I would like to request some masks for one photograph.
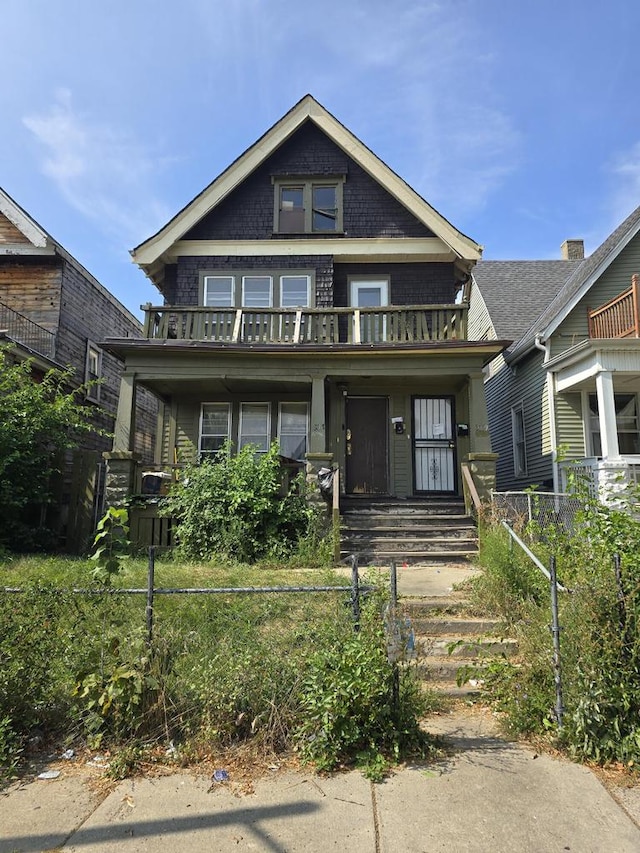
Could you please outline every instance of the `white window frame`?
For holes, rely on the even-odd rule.
[[[306,415],[305,418],[305,454],[308,453],[309,443],[309,411],[310,407],[308,401],[280,401],[278,405],[278,441],[281,453],[281,455],[285,455],[282,451],[282,438],[283,434],[282,427],[282,415],[283,407],[290,406],[304,406]],[[289,435],[298,435],[298,433],[286,433]]]
[[[217,275],[203,275],[203,306],[210,307],[231,308],[235,307],[236,297],[236,277],[232,274],[221,274]],[[207,301],[208,291],[208,281],[227,280],[231,282],[230,300],[231,300],[229,305],[225,305],[218,303],[210,303]]]
[[[514,474],[516,478],[526,477],[528,473],[526,429],[524,401],[521,401],[515,405],[511,409],[512,443],[513,454]],[[522,436],[518,438],[518,425],[521,425]],[[519,454],[519,450],[520,444],[522,447],[522,465]]]
[[[310,307],[311,303],[311,275],[302,273],[297,274],[293,273],[288,273],[279,275],[279,306],[285,308],[301,308]],[[283,297],[284,289],[283,284],[286,279],[295,279],[293,278],[299,279],[306,278],[306,301],[304,305],[289,305],[285,306]]]
[[[247,444],[255,444],[251,441],[245,441],[243,436],[244,414],[244,409],[249,406],[255,406],[266,407],[267,416],[266,433],[266,448],[263,450],[258,448],[257,453],[263,453],[268,451],[271,441],[271,402],[265,402],[255,401],[249,402],[240,402],[238,434],[238,451]]]
[[[102,360],[103,354],[101,349],[90,340],[87,343],[85,363],[85,383],[95,380],[100,380],[102,377]],[[87,399],[98,403],[100,399],[100,384],[96,384],[87,389],[86,395]],[[92,362],[95,356],[95,372],[91,370]]]
[[[351,307],[357,308],[378,306],[360,306],[359,301],[359,295],[361,291],[377,288],[380,294],[380,309],[389,305],[389,277],[372,278],[368,277],[349,278],[349,297]],[[376,325],[373,335],[369,334],[365,317],[360,318],[360,336],[361,342],[375,343],[385,341],[387,337],[386,315],[382,320],[381,326]]]
[[[214,450],[203,450],[202,445],[202,438],[217,435],[217,433],[208,433],[206,437],[203,432],[204,416],[205,406],[212,406],[225,407],[227,411],[227,429],[225,439],[228,442],[231,436],[231,405],[227,402],[202,402],[200,411],[198,437],[198,450],[199,456],[212,456],[220,451]]]
[[[261,310],[263,308],[268,308],[273,307],[273,276],[268,273],[256,272],[258,273],[242,274],[241,291],[242,296],[241,301],[242,307],[257,311]],[[246,297],[246,279],[263,279],[268,281],[269,288],[268,295],[268,305],[255,307],[256,306],[247,306]]]

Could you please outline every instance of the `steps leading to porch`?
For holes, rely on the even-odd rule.
[[[470,559],[476,556],[478,549],[476,524],[466,513],[461,498],[391,499],[348,498],[341,501],[341,555],[343,559],[353,554],[358,556],[360,565],[387,565],[394,559],[398,565],[429,565],[448,561]]]
[[[458,697],[478,694],[482,686],[483,668],[493,659],[504,656],[511,657],[517,653],[516,641],[502,635],[499,621],[492,619],[470,615],[468,602],[459,596],[449,598],[439,597],[416,599],[401,599],[399,604],[402,614],[409,617],[414,634],[417,657],[416,663],[419,676],[427,687],[450,696]],[[470,680],[458,686],[457,677],[462,670],[470,675]]]

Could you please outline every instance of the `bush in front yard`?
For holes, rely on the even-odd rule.
[[[278,448],[275,442],[266,453],[257,454],[253,445],[244,446],[232,457],[227,446],[215,455],[187,468],[181,480],[173,486],[160,511],[162,515],[175,518],[177,522],[177,537],[182,555],[192,559],[209,559],[214,556],[223,556],[249,563],[265,557],[280,557],[292,553],[300,541],[311,536],[317,536],[321,525],[318,511],[307,502],[304,492],[304,483],[297,480],[287,494],[281,495],[281,471]]]

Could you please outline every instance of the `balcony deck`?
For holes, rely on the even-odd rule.
[[[281,309],[224,308],[193,306],[142,306],[145,313],[144,336],[151,340],[202,341],[235,344],[281,344],[302,345],[306,343],[333,345],[337,344],[368,345],[396,343],[406,344],[457,340],[466,341],[468,305],[464,304],[389,306],[370,308],[313,308]]]
[[[589,337],[593,339],[619,338],[632,337],[636,338],[640,337],[640,318],[638,288],[638,275],[633,274],[631,287],[598,308],[588,311]]]

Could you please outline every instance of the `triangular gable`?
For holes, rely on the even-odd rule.
[[[454,227],[344,126],[310,95],[306,95],[293,108],[158,232],[131,252],[133,260],[143,268],[148,268],[157,263],[165,252],[244,181],[264,161],[306,121],[311,121],[440,239],[460,258],[475,261],[480,258],[482,249],[479,245]]]
[[[606,270],[640,231],[640,206],[635,209],[589,257],[584,260],[570,276],[561,290],[513,348],[508,360],[513,361],[519,359],[534,346],[536,338],[547,340],[575,308]]]
[[[20,244],[29,244],[38,249],[48,248],[48,235],[11,197],[0,188],[0,216],[2,223],[6,222],[11,228],[3,228],[0,223],[0,232],[5,235],[5,239],[0,238],[3,243]],[[16,239],[12,239],[15,235]]]

